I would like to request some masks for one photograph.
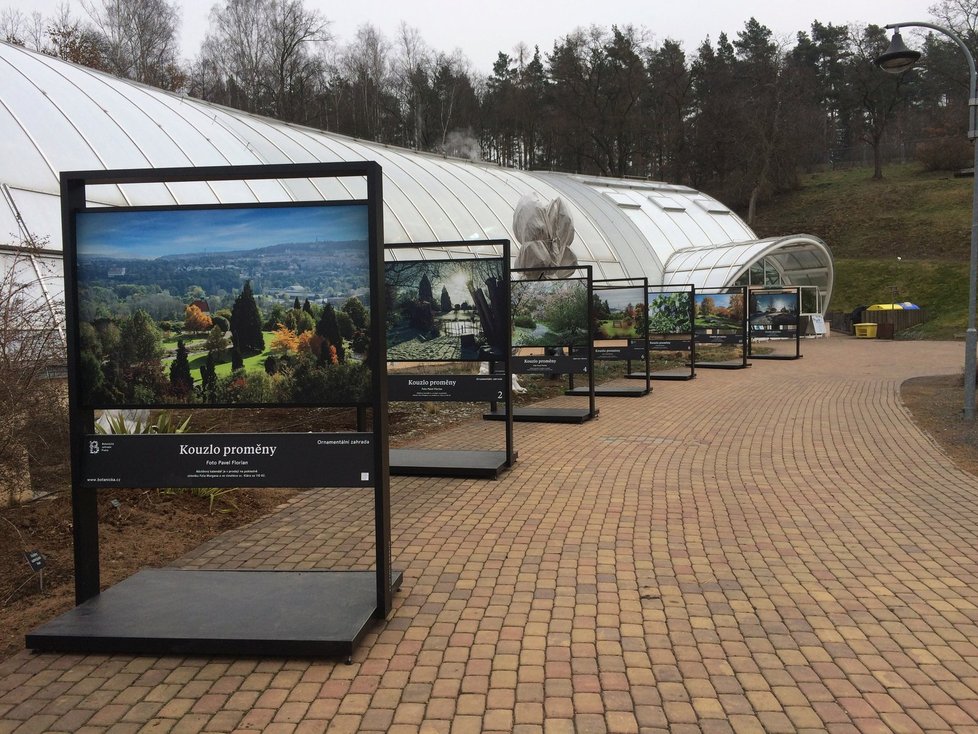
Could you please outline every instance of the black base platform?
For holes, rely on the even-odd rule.
[[[624,385],[626,386],[604,387],[596,387],[594,393],[596,397],[641,397],[649,394],[651,388],[635,385]],[[568,396],[589,396],[589,388],[581,387],[565,390],[564,394]]]
[[[742,360],[730,360],[728,361],[706,362],[696,362],[693,366],[697,369],[726,369],[731,370],[738,369],[742,369],[752,366],[749,364],[744,364]]]
[[[768,355],[749,355],[749,359],[754,360],[775,360],[788,361],[801,359],[804,355],[776,355],[772,354]]]
[[[587,408],[544,408],[520,407],[513,410],[513,422],[522,422],[567,423],[581,424],[595,417],[600,410],[596,409],[593,416]],[[501,408],[482,415],[485,420],[505,420],[506,416],[505,410]]]
[[[695,375],[691,373],[690,368],[678,368],[666,370],[655,371],[648,373],[648,379],[653,380],[663,380],[682,381],[694,379]],[[631,372],[625,376],[629,379],[645,380],[647,375],[643,372]]]
[[[26,646],[32,650],[85,653],[123,653],[148,654],[319,657],[350,657],[371,621],[377,605],[376,574],[372,571],[230,571],[163,568],[143,570],[26,635]],[[401,588],[402,573],[394,572],[392,588]]]
[[[501,471],[506,470],[506,451],[444,450],[418,449],[390,449],[390,474],[398,476],[423,476],[496,479]]]

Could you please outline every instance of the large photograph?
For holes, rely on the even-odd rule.
[[[648,330],[651,335],[669,335],[684,334],[688,335],[692,333],[691,314],[691,291],[662,292],[650,290],[648,294],[649,307],[648,312]]]
[[[714,333],[732,333],[736,331],[742,331],[744,318],[744,297],[742,291],[727,293],[697,293],[695,297],[695,327],[697,332]]]
[[[788,291],[786,292],[752,292],[749,299],[750,303],[749,319],[751,330],[759,332],[775,332],[793,331],[797,328],[799,311],[799,297],[797,292]]]
[[[504,265],[502,258],[476,258],[478,259],[393,262],[385,262],[385,282],[387,306],[387,358],[391,361],[468,361],[502,359],[505,354],[505,340],[508,319],[505,306]]]
[[[588,313],[588,279],[575,278],[558,280],[530,280],[512,281],[511,294],[513,321],[513,331],[512,346],[517,347],[555,347],[586,346],[589,342]]]
[[[625,339],[644,339],[646,335],[646,308],[644,287],[595,288],[593,295],[594,338],[596,341]]]
[[[104,209],[81,212],[76,217],[76,250],[81,406],[95,408],[184,404],[221,407],[232,405],[343,405],[370,401],[368,205],[359,202],[339,205],[192,208],[152,210]]]

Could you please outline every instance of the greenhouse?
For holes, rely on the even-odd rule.
[[[513,210],[522,196],[535,193],[544,203],[560,197],[573,218],[575,236],[572,249],[581,264],[592,265],[595,278],[648,277],[651,283],[690,283],[699,287],[803,285],[803,311],[824,313],[832,291],[833,267],[830,250],[818,237],[801,233],[761,241],[733,211],[711,197],[688,187],[648,181],[612,179],[548,172],[531,172],[395,148],[257,116],[141,85],[0,42],[0,148],[3,165],[0,175],[0,257],[9,271],[11,260],[33,278],[52,307],[61,301],[61,225],[59,175],[61,171],[375,160],[383,167],[385,240],[390,243],[474,240],[509,238],[516,254],[520,246],[512,232]],[[101,187],[91,205],[118,206],[268,202],[350,199],[363,195],[348,183],[316,181],[233,182]],[[26,254],[18,244],[31,241],[42,248]],[[399,249],[405,258],[417,258],[417,250]]]

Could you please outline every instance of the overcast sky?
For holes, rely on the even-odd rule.
[[[789,0],[757,0],[747,3],[725,0],[671,1],[653,0],[499,0],[491,1],[395,0],[305,0],[306,7],[319,9],[331,23],[331,33],[340,44],[351,39],[360,25],[369,22],[393,39],[401,20],[418,29],[429,46],[444,53],[460,48],[478,72],[489,73],[499,51],[510,53],[521,42],[550,52],[555,40],[578,28],[596,24],[605,26],[630,24],[648,31],[655,42],[669,38],[681,41],[687,53],[693,53],[708,35],[713,41],[724,30],[732,39],[751,15],[778,35],[793,39],[797,30],[808,30],[813,20],[840,25],[852,22],[884,24],[892,22],[932,20],[928,9],[936,0],[823,0],[818,3],[793,2]],[[184,57],[195,57],[206,32],[211,0],[177,0],[183,9],[181,35]],[[51,15],[62,0],[0,0],[0,6]],[[83,13],[80,0],[69,0],[69,5],[76,14]]]

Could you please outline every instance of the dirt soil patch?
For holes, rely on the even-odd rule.
[[[221,533],[261,518],[298,493],[294,490],[268,489],[241,489],[219,498],[211,510],[209,499],[186,492],[167,492],[156,490],[103,490],[99,492],[99,515],[101,582],[103,590],[143,568],[164,566]],[[51,497],[0,509],[0,661],[23,649],[25,633],[74,606],[71,505],[65,490],[68,472],[67,466],[47,467],[43,478]],[[355,410],[322,409],[300,411],[272,409],[202,410],[194,414],[190,430],[197,432],[235,432],[255,430],[256,425],[267,431],[347,431],[356,429]],[[393,447],[451,428],[463,421],[479,417],[487,408],[485,403],[391,403],[389,427]],[[516,398],[519,406],[562,394],[567,380],[525,375],[521,380],[527,391]],[[35,550],[46,558],[43,590],[23,553]],[[622,367],[608,364],[595,369],[598,381],[620,376]]]
[[[969,424],[964,421],[962,405],[963,393],[962,379],[960,375],[946,375],[911,378],[901,385],[901,398],[912,414],[915,423],[935,440],[959,468],[978,477],[978,423]]]

